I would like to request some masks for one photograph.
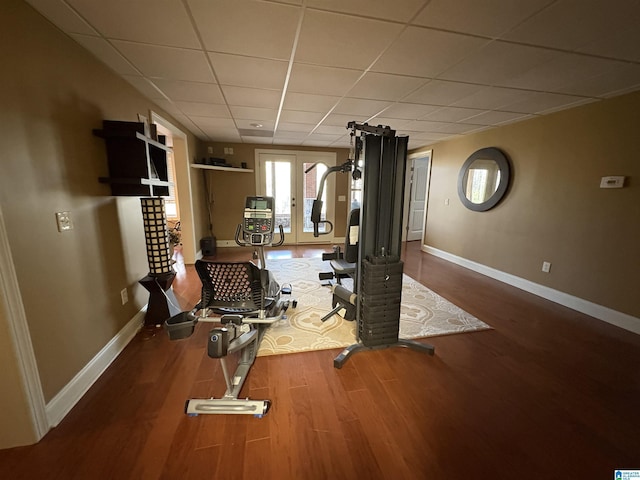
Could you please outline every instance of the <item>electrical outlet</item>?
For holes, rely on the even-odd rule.
[[[73,229],[73,224],[70,212],[66,211],[61,212],[55,212],[58,231],[61,232],[68,231]]]
[[[120,291],[122,305],[125,305],[128,301],[128,295],[127,288],[125,288]]]
[[[207,148],[208,154],[213,154],[213,148],[212,146],[208,146]]]
[[[550,272],[551,264],[552,263],[548,262],[544,261],[542,265],[542,270],[543,272],[548,273]]]

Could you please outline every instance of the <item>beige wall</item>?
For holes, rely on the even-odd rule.
[[[147,115],[152,108],[166,118],[171,117],[151,103],[20,0],[5,0],[0,9],[0,29],[3,39],[0,45],[0,56],[3,60],[3,74],[0,78],[0,140],[4,148],[0,160],[0,200],[45,398],[48,402],[102,349],[148,300],[148,293],[136,282],[148,273],[139,198],[111,198],[109,187],[98,182],[98,177],[108,175],[104,140],[92,135],[92,128],[100,128],[103,119],[136,121],[138,112]],[[55,211],[71,211],[74,230],[63,233],[56,231]],[[130,302],[122,307],[119,291],[127,286]],[[188,139],[190,151],[196,152],[199,146],[191,134]]]
[[[0,288],[0,366],[0,383],[2,390],[0,397],[0,448],[34,443],[37,439],[30,412],[28,393],[23,385],[19,369],[16,367],[19,363],[13,343],[13,339],[9,331],[8,319],[6,315],[7,308],[6,301]]]
[[[640,317],[638,294],[640,287],[640,134],[640,93],[635,93],[441,143],[433,145],[433,159],[425,243],[430,246],[636,317]],[[468,156],[476,150],[488,146],[499,147],[510,157],[514,173],[510,190],[502,203],[492,210],[482,213],[466,210],[458,199],[456,187],[458,171]],[[624,189],[599,189],[600,177],[609,175],[626,175],[628,180]],[[542,261],[552,262],[551,273],[541,272]]]
[[[234,238],[237,225],[243,214],[245,197],[256,193],[255,167],[255,149],[289,150],[333,152],[337,154],[337,163],[340,164],[346,161],[348,154],[348,149],[332,149],[316,147],[282,146],[251,144],[213,143],[203,143],[198,155],[198,159],[210,157],[223,158],[233,166],[240,167],[243,162],[247,163],[247,169],[253,169],[254,173],[207,171],[213,202],[211,206],[212,210],[213,230],[214,234],[218,240],[230,240]],[[350,176],[346,174],[335,174],[336,184],[336,203],[334,231],[336,237],[343,237],[346,229],[346,222],[348,202],[337,202],[338,195],[348,196],[348,192]],[[224,147],[232,147],[235,154],[229,155],[224,154]],[[213,154],[207,153],[207,146],[213,148]],[[197,182],[204,185],[204,179]]]

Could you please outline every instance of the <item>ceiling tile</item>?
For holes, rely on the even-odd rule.
[[[488,110],[497,109],[507,104],[512,103],[523,93],[521,90],[499,87],[482,86],[472,94],[464,96],[450,105],[471,108],[485,109]]]
[[[213,52],[229,53],[285,60],[289,60],[301,9],[298,7],[269,2],[253,1],[221,0],[211,1],[189,0],[188,4],[206,49]]]
[[[541,113],[548,110],[571,105],[575,105],[583,103],[586,99],[579,97],[552,93],[536,92],[526,92],[521,96],[514,100],[514,102],[503,105],[501,109],[507,111],[525,113]]]
[[[104,39],[99,37],[75,34],[71,34],[72,38],[117,73],[123,75],[140,75],[139,71],[109,43]]]
[[[626,28],[614,28],[610,29],[605,33],[589,41],[577,49],[577,51],[589,54],[632,61],[636,62],[640,62],[640,48],[637,47],[640,45],[640,29],[637,20]]]
[[[347,131],[346,125],[344,126],[320,125],[314,130],[314,134],[326,134],[340,136],[344,135]]]
[[[144,95],[148,98],[155,101],[159,99],[167,100],[167,97],[154,86],[152,82],[145,78],[141,76],[137,75],[123,75],[123,78],[130,83]]]
[[[210,69],[206,56],[204,52],[177,48],[142,44],[120,41],[112,41],[115,47],[146,76],[176,80],[181,80],[210,83],[215,81]]]
[[[560,90],[564,93],[578,93],[582,95],[587,95],[604,98],[629,92],[636,90],[640,88],[640,65],[634,64],[626,64],[620,68],[612,71],[603,72],[598,75],[580,80],[570,87]]]
[[[527,114],[498,111],[487,111],[477,115],[466,119],[465,122],[470,124],[485,125],[493,125],[525,119],[531,117]]]
[[[188,14],[181,2],[162,1],[158,2],[119,0],[100,1],[90,0],[65,0],[75,9],[104,36],[108,38],[161,45],[188,48],[199,48],[200,44],[191,24]]]
[[[97,31],[93,28],[79,15],[62,0],[25,0],[54,24],[63,31],[69,34],[73,33],[87,35],[98,35]]]
[[[211,130],[212,128],[223,129],[235,129],[236,127],[234,121],[230,118],[220,118],[204,117],[200,116],[190,115],[189,117],[193,122],[195,124],[201,128]]]
[[[309,135],[309,132],[290,131],[286,131],[279,129],[274,133],[274,139],[280,138],[281,139],[286,138],[293,139],[297,139],[301,140],[305,138]]]
[[[505,35],[506,39],[527,43],[569,50],[574,50],[593,43],[595,39],[609,36],[613,25],[616,29],[625,30],[632,27],[636,29],[640,18],[640,10],[636,1],[570,0],[559,0]]]
[[[225,104],[220,88],[217,84],[180,81],[160,79],[154,79],[152,82],[166,95],[171,99],[175,101],[180,101]]]
[[[293,66],[291,77],[288,86],[290,92],[317,94],[318,95],[343,96],[356,82],[363,72],[357,70],[319,66],[295,63]]]
[[[287,62],[281,61],[224,54],[208,53],[218,80],[221,85],[230,85],[252,87],[266,89],[281,89],[284,84],[288,66]]]
[[[395,103],[383,111],[382,115],[389,118],[413,120],[420,118],[439,109],[439,106],[407,103]]]
[[[341,0],[307,0],[308,7],[357,15],[365,15],[368,17],[394,21],[405,22],[409,21],[422,6],[425,0],[395,0],[391,2],[387,0],[351,0],[347,1]]]
[[[414,24],[446,30],[490,37],[496,37],[511,29],[536,12],[554,0],[484,0],[480,3],[476,0],[457,0],[453,2],[449,0],[431,0],[415,19]]]
[[[537,65],[523,73],[506,80],[504,84],[511,87],[533,90],[539,90],[551,92],[557,92],[564,91],[568,93],[580,94],[582,81],[587,79],[620,69],[627,64],[621,62],[591,57],[579,54],[557,52],[547,61]]]
[[[318,112],[327,112],[339,101],[340,97],[336,96],[319,95],[291,92],[287,92],[284,103],[284,108],[290,110],[296,110]]]
[[[474,84],[447,81],[433,80],[406,98],[405,102],[420,103],[430,105],[438,105],[447,106],[461,99],[478,91],[481,87]]]
[[[360,116],[370,117],[379,113],[392,104],[390,102],[353,98],[343,98],[332,112],[334,113],[341,114],[354,114]]]
[[[377,116],[373,118],[368,122],[371,125],[377,125],[388,126],[393,129],[397,130],[401,129],[405,125],[411,122],[411,120],[402,119],[385,117],[386,116]]]
[[[264,124],[267,122],[275,122],[277,114],[277,110],[273,109],[238,106],[229,106],[230,110],[232,114],[233,118],[247,120],[253,122],[258,122]],[[245,129],[250,127],[241,127]]]
[[[292,123],[317,124],[323,117],[325,113],[313,112],[309,112],[290,110],[283,110],[281,114],[280,120],[285,122]]]
[[[284,122],[280,122],[278,126],[278,131],[283,130],[281,131],[296,132],[303,132],[308,135],[314,128],[317,124],[307,124]]]
[[[240,143],[242,139],[235,128],[231,129],[213,128],[209,128],[202,129],[208,136],[212,141],[219,142],[227,142]]]
[[[353,89],[349,92],[349,96],[368,99],[398,101],[427,82],[424,78],[396,75],[373,72],[367,72],[358,82]]]
[[[460,34],[446,32],[420,27],[408,27],[399,38],[380,58],[372,67],[372,71],[387,73],[410,75],[429,78],[436,76],[487,44],[487,40]]]
[[[185,114],[191,116],[191,115],[207,117],[231,118],[229,110],[226,105],[192,102],[186,102],[178,101],[173,103]]]
[[[443,73],[440,77],[444,79],[488,85],[508,86],[508,81],[512,78],[525,72],[553,58],[556,52],[546,49],[514,44],[498,41],[494,41],[487,45],[481,50]]]
[[[347,124],[352,121],[355,121],[359,123],[363,123],[367,121],[369,117],[360,115],[361,116],[345,114],[340,114],[332,113],[325,118],[322,123],[323,125],[336,126],[342,126],[346,128]]]
[[[228,105],[255,107],[277,109],[279,105],[281,94],[279,90],[268,90],[226,85],[221,86]]]
[[[455,122],[463,120],[485,112],[484,110],[456,107],[444,107],[424,116],[419,119],[424,120],[429,120],[445,122]]]
[[[305,14],[295,58],[295,62],[323,65],[348,67],[362,69],[369,67],[383,49],[398,35],[402,28],[399,24],[326,12],[315,11],[311,10]],[[347,47],[351,45],[357,45],[357,55],[355,50]]]

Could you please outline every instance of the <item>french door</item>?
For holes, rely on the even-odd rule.
[[[317,237],[313,237],[313,224],[310,218],[313,201],[317,196],[322,175],[327,168],[335,165],[337,156],[333,153],[321,152],[284,151],[256,149],[256,190],[259,195],[273,196],[276,220],[276,230],[282,224],[285,234],[285,244],[310,243],[329,243],[333,241],[333,233]],[[322,218],[333,222],[334,218],[335,182],[334,175],[329,175],[323,190],[323,213]],[[331,228],[326,225],[320,227],[320,233],[328,232]],[[314,168],[309,170],[314,164]]]

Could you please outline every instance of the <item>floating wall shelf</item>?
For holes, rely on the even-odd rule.
[[[194,168],[208,170],[224,171],[233,172],[246,173],[250,173],[254,171],[253,169],[238,168],[230,167],[226,167],[210,165],[202,164],[191,164],[191,167]]]

